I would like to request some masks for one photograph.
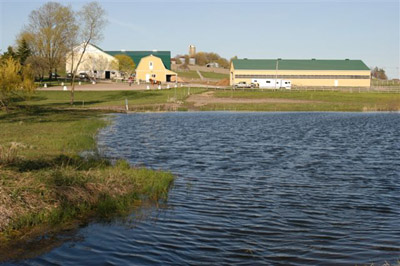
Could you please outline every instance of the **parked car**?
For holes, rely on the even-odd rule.
[[[57,73],[51,73],[51,79],[56,79],[60,77]]]
[[[90,78],[88,74],[84,72],[81,72],[79,75],[79,79],[82,80],[86,80],[84,81],[89,80],[90,80]]]
[[[234,86],[234,88],[254,88],[255,86],[256,85],[252,83],[248,84],[245,82],[238,82],[240,83],[236,83]]]

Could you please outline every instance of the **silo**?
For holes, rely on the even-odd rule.
[[[194,45],[190,45],[189,48],[189,57],[194,57],[196,53],[196,47]]]

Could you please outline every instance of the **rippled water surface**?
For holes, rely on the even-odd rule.
[[[221,264],[346,265],[369,263],[396,263],[400,258],[400,114],[321,113],[175,113],[119,115],[114,124],[100,133],[99,144],[109,158],[125,158],[135,165],[144,165],[151,168],[169,170],[178,176],[170,193],[166,209],[151,209],[147,218],[139,220],[117,221],[108,224],[94,223],[79,231],[80,240],[68,242],[39,257],[17,263],[38,264],[61,263],[71,265],[94,264],[208,264],[217,265]]]

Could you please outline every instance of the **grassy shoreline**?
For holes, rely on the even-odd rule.
[[[148,200],[155,202],[165,199],[174,178],[171,173],[140,168],[134,168],[124,161],[119,161],[112,165],[109,161],[99,157],[83,158],[77,154],[82,151],[96,149],[95,137],[98,130],[107,125],[103,112],[82,110],[61,110],[39,107],[30,107],[6,113],[0,113],[0,186],[0,255],[0,261],[20,256],[18,247],[47,232],[58,231],[91,218],[106,218],[129,213],[132,207]]]
[[[185,88],[169,89],[171,90],[133,91],[75,91],[76,103],[73,107],[80,110],[99,110],[125,112],[125,99],[128,99],[129,110],[136,112],[159,111],[163,112],[168,111],[341,111],[354,112],[377,111],[400,111],[400,93],[354,92],[328,91],[263,91],[219,90],[213,91],[213,101],[200,106],[187,101],[189,95],[197,95],[210,91],[205,88]],[[60,108],[72,108],[69,104],[69,92],[57,91],[39,91],[27,101],[20,103],[30,106]],[[264,103],[256,102],[260,99],[269,99],[273,101]],[[240,103],[241,99],[246,100],[255,100],[254,104],[248,101]],[[240,100],[234,103],[225,100],[226,99]],[[287,100],[292,102],[279,102],[274,100]]]

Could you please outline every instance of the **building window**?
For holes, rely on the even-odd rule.
[[[153,70],[153,62],[150,61],[149,64],[149,69],[152,70]]]

